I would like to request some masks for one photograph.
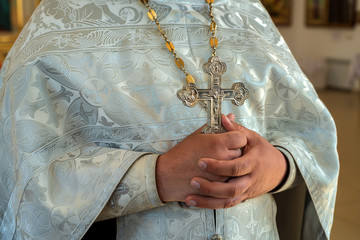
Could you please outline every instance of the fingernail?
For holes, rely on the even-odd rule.
[[[191,181],[191,186],[196,189],[200,189],[200,183],[198,181],[194,180]]]
[[[200,169],[205,170],[207,166],[207,164],[205,162],[201,161],[200,161],[198,165],[199,165]]]
[[[189,206],[196,207],[197,206],[197,202],[193,200],[189,200],[191,201],[188,201],[185,203]]]

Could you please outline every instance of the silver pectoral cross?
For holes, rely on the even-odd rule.
[[[225,63],[218,56],[214,56],[209,58],[208,62],[204,64],[204,71],[210,75],[209,82],[209,89],[198,89],[194,83],[187,83],[177,94],[186,106],[193,107],[197,104],[197,101],[203,101],[209,112],[209,115],[207,125],[203,128],[202,132],[207,134],[212,133],[221,133],[225,131],[221,123],[221,104],[223,100],[232,100],[233,104],[238,106],[243,105],[245,101],[249,96],[249,92],[242,82],[238,82],[234,83],[231,89],[221,89],[221,75],[226,72],[227,68]],[[210,101],[210,106],[206,103]]]

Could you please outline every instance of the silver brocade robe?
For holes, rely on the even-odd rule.
[[[206,111],[200,107],[186,108],[175,95],[184,83],[182,72],[177,69],[155,25],[148,22],[145,9],[138,0],[43,0],[28,24],[23,30],[5,62],[0,74],[1,93],[0,196],[0,239],[79,239],[97,218],[118,217],[118,239],[207,239],[217,232],[227,239],[277,239],[278,235],[275,221],[276,205],[272,195],[268,194],[248,201],[230,209],[216,211],[216,222],[213,210],[182,208],[176,203],[162,205],[157,195],[154,173],[157,154],[165,152],[206,122]],[[303,231],[314,239],[328,239],[332,223],[339,165],[336,149],[336,133],[333,119],[298,66],[285,43],[260,2],[255,0],[219,0],[214,5],[219,41],[218,55],[228,64],[228,71],[223,77],[223,87],[230,87],[233,82],[242,81],[250,91],[251,97],[241,108],[223,102],[223,113],[233,112],[238,122],[260,134],[271,143],[279,147],[295,162],[306,184],[307,193]],[[195,78],[199,87],[207,88],[207,76],[202,70],[202,64],[210,57],[208,9],[204,0],[157,0],[150,4],[157,12],[161,23],[185,63],[188,70]]]

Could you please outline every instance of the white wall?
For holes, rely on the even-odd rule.
[[[308,27],[305,22],[306,14],[305,8],[306,0],[292,0],[292,22],[290,26],[278,27],[281,33],[288,44],[294,55],[297,59],[306,58],[322,58],[329,59],[327,58],[346,60],[351,60],[356,53],[360,53],[360,24],[358,23],[355,28],[347,29],[320,27]],[[356,0],[358,1],[357,6],[359,12],[360,10],[360,0]]]

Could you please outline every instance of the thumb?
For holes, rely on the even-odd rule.
[[[234,122],[235,118],[234,114],[231,113],[226,116],[227,115],[222,114],[222,124],[226,131],[240,131],[248,137],[249,137],[253,135],[253,131],[252,131],[241,125]]]
[[[236,130],[235,126],[234,126],[232,121],[230,119],[231,117],[233,121],[234,119],[234,115],[232,114],[228,114],[227,116],[223,114],[222,115],[222,124],[226,131],[232,131]]]
[[[232,122],[236,121],[235,120],[235,115],[232,113],[228,113],[230,114],[226,115],[230,120]]]

